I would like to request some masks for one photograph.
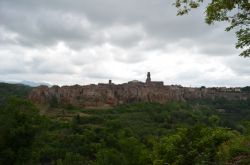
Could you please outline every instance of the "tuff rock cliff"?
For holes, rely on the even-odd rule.
[[[166,86],[161,82],[151,81],[150,74],[148,72],[146,83],[141,82],[137,81],[132,81],[127,83],[116,85],[111,82],[110,80],[108,84],[89,85],[83,86],[78,85],[70,86],[61,86],[63,87],[55,86],[51,87],[43,86],[38,87],[33,89],[29,96],[29,99],[36,103],[41,104],[48,104],[53,101],[55,101],[61,105],[71,105],[77,107],[96,107],[115,106],[120,104],[136,102],[153,102],[164,103],[170,101],[183,101],[195,99],[213,99],[222,97],[229,100],[243,100],[250,99],[250,93],[246,92],[241,92],[240,88],[190,88],[179,86]]]

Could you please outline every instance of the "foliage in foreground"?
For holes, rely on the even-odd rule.
[[[236,44],[236,48],[238,48],[242,49],[240,56],[246,57],[250,57],[250,27],[249,29],[250,23],[250,4],[249,0],[211,0],[206,7],[205,14],[206,12],[206,23],[211,24],[215,22],[227,21],[230,25],[226,28],[226,31],[235,30],[236,36],[238,40]],[[191,9],[201,6],[199,5],[206,2],[203,0],[175,0],[175,6],[179,9],[178,14],[179,15],[187,14]]]
[[[1,109],[0,118],[0,164],[66,164],[115,165],[119,164],[123,165],[141,165],[152,164],[156,165],[171,164],[221,164],[230,163],[249,164],[250,158],[250,124],[249,120],[250,108],[247,101],[242,107],[242,103],[235,102],[235,103],[217,101],[212,103],[208,101],[189,103],[180,103],[174,102],[166,104],[143,103],[128,105],[124,105],[113,109],[103,110],[80,110],[74,109],[64,110],[68,113],[72,113],[74,117],[66,121],[39,115],[39,112],[33,104],[24,100],[13,98]],[[226,121],[234,116],[232,109],[241,108],[233,123],[228,124]],[[222,108],[223,105],[226,111],[222,113],[215,110],[217,108]],[[226,109],[228,103],[230,103],[230,109]]]

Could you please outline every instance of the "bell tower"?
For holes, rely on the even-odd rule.
[[[150,71],[149,73],[148,71],[147,75],[146,84],[152,83],[151,82]]]

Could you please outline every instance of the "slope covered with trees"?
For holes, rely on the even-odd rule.
[[[231,102],[223,100],[212,100],[195,101],[188,103],[171,102],[166,104],[144,103],[125,105],[111,109],[76,109],[70,106],[68,109],[56,108],[50,108],[45,116],[39,115],[39,111],[31,102],[21,99],[11,98],[5,106],[1,108],[0,119],[0,164],[66,164],[116,165],[119,164],[129,165],[152,164],[156,165],[171,164],[225,164],[227,163],[250,164],[250,102]]]
[[[32,87],[21,84],[12,84],[4,83],[0,83],[0,106],[5,103],[8,98],[14,96],[25,99],[26,98],[27,98],[29,93],[32,89]]]

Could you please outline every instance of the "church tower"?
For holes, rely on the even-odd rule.
[[[150,71],[149,73],[148,71],[147,75],[146,84],[152,83],[151,82]]]

